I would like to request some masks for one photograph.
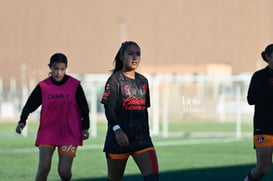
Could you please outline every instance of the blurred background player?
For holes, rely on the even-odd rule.
[[[254,120],[254,147],[256,150],[256,167],[250,170],[248,174],[245,179],[245,181],[259,181],[270,171],[272,163],[273,143],[273,44],[269,44],[266,48],[261,54],[264,61],[269,65],[262,69],[255,72],[252,77],[250,82],[247,99],[250,105],[255,105]]]
[[[39,83],[32,92],[23,108],[18,125],[17,124],[16,132],[20,134],[22,130],[25,126],[28,115],[37,109],[41,104],[41,111],[40,122],[35,145],[39,147],[39,164],[36,176],[36,181],[46,181],[50,170],[52,157],[55,147],[57,147],[59,155],[58,172],[62,181],[69,181],[72,176],[71,170],[72,166],[72,163],[76,153],[77,147],[81,145],[83,140],[89,138],[89,110],[86,98],[82,87],[79,81],[72,77],[66,74],[67,66],[67,60],[66,55],[59,53],[53,55],[50,59],[49,67],[51,71],[49,77]]]
[[[145,181],[158,181],[158,164],[155,150],[150,137],[148,121],[148,113],[147,108],[150,107],[150,100],[148,80],[142,75],[136,72],[136,70],[140,62],[140,57],[141,53],[139,45],[132,41],[127,41],[122,44],[114,60],[115,67],[105,86],[105,91],[101,101],[105,108],[105,114],[108,121],[108,127],[104,150],[106,157],[108,169],[108,177],[109,181],[121,181],[123,176],[128,158],[131,155],[141,172]]]

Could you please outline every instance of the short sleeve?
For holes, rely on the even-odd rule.
[[[105,87],[101,102],[102,104],[109,105],[115,107],[116,105],[119,93],[118,86],[119,88],[119,83],[117,79],[115,77],[111,76],[107,81]]]

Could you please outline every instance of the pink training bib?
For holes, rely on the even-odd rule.
[[[81,131],[82,125],[80,117],[80,111],[78,105],[76,101],[76,92],[80,82],[70,76],[67,81],[62,85],[56,85],[48,78],[40,82],[39,84],[41,88],[42,98],[42,105],[40,119],[40,125],[38,130],[37,137],[35,145],[37,146],[41,144],[60,145],[69,145],[67,144],[76,145],[82,145],[82,140]]]

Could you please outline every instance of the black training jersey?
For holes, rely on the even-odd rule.
[[[127,77],[121,72],[119,71],[110,76],[107,82],[105,87],[105,91],[102,98],[101,103],[105,105],[106,115],[108,122],[108,127],[106,139],[104,149],[104,151],[111,153],[125,153],[132,152],[152,146],[152,143],[149,132],[148,117],[148,113],[147,108],[150,107],[150,101],[148,80],[142,75],[137,72],[134,80]],[[125,148],[120,148],[116,141],[114,132],[111,128],[116,124],[120,125],[121,129],[126,133],[129,139],[130,146]]]
[[[249,104],[251,105],[255,105],[254,118],[254,133],[255,135],[262,134],[268,134],[273,135],[273,71],[268,65],[267,67],[258,71],[253,74],[249,87],[247,99]]]

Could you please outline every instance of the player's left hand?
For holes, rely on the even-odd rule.
[[[84,140],[89,138],[89,134],[88,130],[82,130],[82,139]]]

